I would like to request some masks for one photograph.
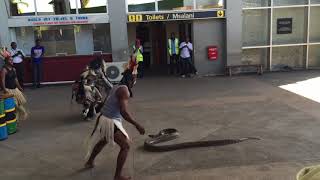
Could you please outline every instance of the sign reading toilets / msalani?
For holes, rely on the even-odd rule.
[[[218,11],[209,11],[189,12],[183,12],[163,13],[145,13],[141,14],[133,13],[128,14],[128,22],[145,22],[160,21],[164,21],[183,20],[202,19],[219,18],[225,18],[225,12],[224,10],[220,10]]]

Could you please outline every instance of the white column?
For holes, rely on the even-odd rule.
[[[272,71],[272,64],[273,48],[273,17],[274,7],[273,9],[274,4],[273,0],[271,0],[270,21],[270,47],[269,62],[269,70]]]
[[[309,67],[309,60],[310,44],[310,24],[311,8],[311,0],[308,0],[308,15],[307,22],[308,20],[307,25],[307,43],[306,58],[306,62],[305,66],[307,70]]]
[[[9,30],[8,25],[8,21],[10,8],[5,6],[7,5],[5,4],[9,5],[9,3],[5,3],[5,1],[3,0],[1,1],[0,2],[0,36],[0,43],[1,47],[4,46],[5,46],[9,47],[10,45],[11,39]]]
[[[226,15],[227,21],[226,25],[227,33],[226,31],[227,41],[227,65],[237,65],[241,64],[242,52],[242,20],[243,22],[242,13],[242,1],[240,0],[226,0]]]
[[[128,47],[128,41],[127,20],[127,15],[126,8],[123,8],[126,6],[126,2],[123,0],[109,0],[108,6],[109,6],[110,28],[111,39],[112,53],[112,58],[114,62],[125,61],[129,60],[128,59],[129,54]]]

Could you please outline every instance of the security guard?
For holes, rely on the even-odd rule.
[[[175,34],[173,33],[171,33],[171,37],[172,38],[168,39],[168,51],[170,58],[169,70],[170,74],[175,74],[173,73],[179,74],[179,43],[179,39],[175,37]]]
[[[136,60],[138,64],[138,73],[137,77],[139,78],[143,78],[144,74],[144,67],[143,50],[143,46],[141,45],[141,41],[138,39],[137,38],[134,47],[133,45],[134,54],[136,58]]]

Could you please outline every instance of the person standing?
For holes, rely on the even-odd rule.
[[[182,71],[181,75],[183,78],[187,76],[189,77],[190,75],[190,73],[197,74],[197,71],[192,62],[191,55],[192,50],[193,52],[193,47],[192,43],[191,43],[189,38],[187,36],[186,40],[181,43],[179,47],[181,52],[180,53],[181,61]]]
[[[179,71],[178,61],[179,59],[179,39],[175,37],[175,34],[173,33],[171,33],[171,37],[172,38],[168,39],[168,52],[170,57],[169,72],[171,74],[177,73],[178,75]]]
[[[12,58],[13,58],[13,64],[16,70],[17,78],[21,87],[24,88],[24,62],[25,55],[22,50],[17,48],[17,46],[16,42],[12,42],[11,45],[11,49],[10,53]]]
[[[134,54],[135,58],[136,56],[136,60],[138,63],[138,70],[137,68],[138,73],[137,77],[139,78],[143,78],[144,74],[144,65],[143,50],[143,46],[141,45],[141,41],[138,39],[136,39],[135,45],[133,46]]]
[[[130,146],[129,141],[129,137],[125,129],[122,124],[123,119],[135,126],[135,127],[141,135],[145,135],[145,129],[137,122],[134,119],[128,110],[128,102],[132,94],[132,89],[135,83],[135,79],[133,75],[131,70],[127,69],[123,74],[123,77],[119,85],[114,86],[111,91],[109,96],[102,107],[101,114],[97,120],[94,129],[89,138],[87,151],[86,158],[85,168],[94,168],[94,161],[97,155],[101,152],[106,144],[116,142],[120,147],[120,151],[117,158],[117,163],[115,175],[113,180],[128,180],[132,178],[126,177],[122,175],[122,171],[129,152]]]
[[[44,55],[45,51],[45,48],[39,43],[41,42],[40,39],[37,39],[35,42],[36,44],[31,50],[32,63],[33,69],[33,86],[37,88],[40,88],[40,83],[42,79],[42,59]]]

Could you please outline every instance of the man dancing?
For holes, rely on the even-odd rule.
[[[88,144],[88,150],[86,158],[85,168],[94,168],[94,159],[101,151],[106,144],[116,142],[120,147],[120,151],[117,160],[117,165],[114,180],[128,180],[132,178],[123,176],[122,175],[122,170],[128,154],[130,145],[129,144],[129,137],[126,131],[122,125],[122,118],[134,125],[141,135],[145,134],[145,129],[141,125],[135,121],[128,111],[127,107],[129,98],[132,97],[132,92],[131,90],[135,83],[135,79],[133,75],[131,70],[127,70],[123,73],[123,77],[119,85],[114,86],[111,91],[107,99],[102,108],[100,117],[98,118],[94,129],[90,137]]]

